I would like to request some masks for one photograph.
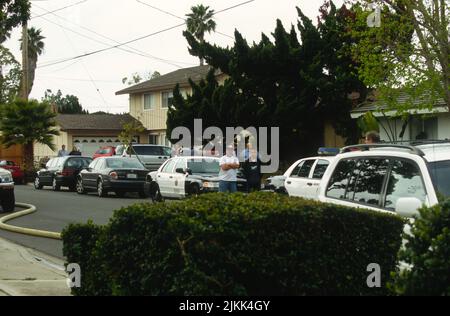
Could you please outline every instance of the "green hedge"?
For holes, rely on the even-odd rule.
[[[377,212],[359,210],[268,193],[253,193],[248,195],[207,194],[179,202],[152,204],[139,204],[118,210],[105,228],[93,226],[71,225],[63,232],[64,252],[69,262],[78,262],[82,269],[82,288],[73,294],[154,295],[376,295],[389,293],[386,286],[397,263],[397,253],[400,247],[403,222],[399,217]],[[368,276],[367,267],[371,262],[381,265],[383,287],[379,288],[368,288],[366,281]]]
[[[411,235],[405,237],[407,243],[400,253],[399,258],[410,267],[400,272],[396,275],[395,289],[398,295],[421,295],[450,296],[450,200],[446,200],[433,207],[420,209],[420,218],[416,219],[411,228]]]

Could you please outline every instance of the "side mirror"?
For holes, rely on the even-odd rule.
[[[185,172],[186,171],[182,168],[176,168],[175,172],[178,173],[184,174]]]
[[[403,217],[410,218],[415,216],[419,216],[419,214],[418,209],[421,208],[423,203],[418,199],[413,197],[409,197],[407,198],[399,198],[397,201],[395,210],[397,214]]]

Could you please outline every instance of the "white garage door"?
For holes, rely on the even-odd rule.
[[[117,146],[121,144],[117,138],[111,137],[73,137],[74,146],[79,148],[83,156],[88,156],[92,157],[97,150],[103,147],[108,146]],[[69,147],[69,151],[71,150]]]

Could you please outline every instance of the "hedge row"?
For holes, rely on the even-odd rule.
[[[259,193],[245,194],[207,194],[180,202],[153,204],[138,204],[118,210],[106,226],[100,227],[89,223],[85,225],[71,225],[63,231],[64,254],[69,262],[80,264],[82,271],[82,287],[72,291],[77,295],[372,295],[388,294],[387,283],[391,281],[391,271],[395,270],[403,226],[403,222],[399,217],[380,213],[343,207],[269,193]],[[377,263],[381,268],[381,288],[367,287],[368,267],[370,263]]]

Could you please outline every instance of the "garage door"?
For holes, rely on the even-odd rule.
[[[79,148],[83,156],[93,156],[96,151],[101,148],[107,146],[117,146],[122,143],[116,138],[112,137],[73,137],[74,146]]]

